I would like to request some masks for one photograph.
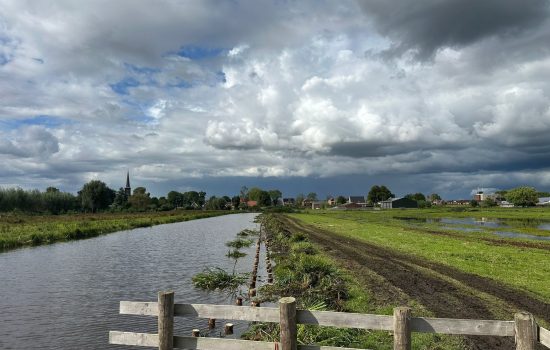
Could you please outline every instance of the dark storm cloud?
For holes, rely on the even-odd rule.
[[[397,45],[391,50],[399,53],[411,49],[418,50],[419,57],[426,58],[430,56],[441,47],[452,46],[465,46],[487,37],[494,36],[509,36],[539,26],[548,16],[550,3],[546,0],[445,0],[394,1],[382,0],[366,0],[359,3],[369,18],[373,18],[375,25],[381,34],[390,37]]]

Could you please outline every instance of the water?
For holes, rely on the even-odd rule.
[[[258,228],[253,222],[255,214],[237,214],[119,232],[90,239],[17,250],[0,254],[0,349],[132,349],[127,346],[108,345],[108,330],[156,333],[156,317],[118,315],[120,300],[141,301],[156,301],[158,290],[175,290],[175,302],[192,303],[228,304],[232,302],[224,293],[199,291],[192,286],[191,279],[194,274],[203,270],[205,266],[233,267],[233,262],[224,256],[228,250],[224,242],[234,239],[238,232],[246,228]],[[206,328],[207,320],[192,318],[176,318],[175,335],[190,335],[192,328]],[[250,272],[252,265],[254,246],[241,250],[250,254],[238,261],[237,270]],[[241,331],[246,327],[246,323],[233,322],[237,330]],[[219,333],[223,323],[222,319],[217,321],[218,329],[211,333]]]
[[[485,232],[490,233],[507,238],[517,238],[539,240],[550,241],[550,236],[540,236],[510,231],[511,229],[524,228],[534,228],[538,230],[545,231],[550,230],[550,224],[548,221],[533,219],[523,219],[469,218],[450,218],[448,217],[436,218],[400,217],[395,217],[397,219],[409,222],[413,224],[420,224],[424,223],[440,225],[442,229],[451,230],[456,230],[466,232]],[[485,230],[488,229],[507,229],[506,231],[494,230]]]

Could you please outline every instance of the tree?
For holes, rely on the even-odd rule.
[[[265,191],[261,191],[258,196],[257,202],[258,206],[270,206],[271,204],[271,198],[269,192]]]
[[[336,199],[336,204],[341,205],[341,204],[345,204],[347,201],[347,199],[346,198],[342,196],[338,196]]]
[[[240,198],[241,198],[246,201],[247,200],[248,200],[249,191],[247,187],[246,186],[242,186],[240,192]]]
[[[442,200],[441,196],[440,195],[436,193],[433,193],[429,195],[428,198],[429,201],[438,201]]]
[[[484,207],[493,207],[497,206],[497,203],[493,198],[489,197],[483,201],[481,202],[481,206]]]
[[[128,196],[124,188],[120,187],[118,191],[116,193],[114,199],[113,204],[112,204],[115,209],[124,209],[128,208]]]
[[[367,196],[368,201],[373,204],[378,203],[378,202],[388,200],[389,198],[393,198],[394,196],[391,192],[386,186],[382,185],[383,186],[373,185]]]
[[[526,207],[529,206],[535,206],[538,201],[537,191],[532,187],[522,186],[524,187],[519,187],[509,190],[506,195],[506,200],[512,203],[516,206]]]
[[[470,202],[470,206],[473,207],[478,207],[479,203],[475,200],[472,199]]]
[[[260,197],[261,192],[263,191],[261,188],[257,187],[252,187],[248,192],[248,199],[254,201],[258,201]]]
[[[47,187],[46,189],[46,193],[59,193],[60,191],[60,190],[54,187]]]
[[[167,195],[167,200],[170,205],[174,208],[180,207],[184,206],[184,198],[183,194],[176,191],[169,191]]]
[[[314,192],[309,192],[307,196],[307,200],[314,201],[318,200],[317,199],[317,194]]]
[[[417,202],[422,201],[426,201],[426,200],[425,196],[421,193],[416,193],[414,194],[408,194],[404,197],[406,198],[417,201]]]
[[[279,200],[282,196],[282,192],[276,189],[274,190],[269,190],[268,192],[271,199],[271,203],[273,206],[277,205]]]
[[[295,203],[297,206],[301,206],[303,202],[305,197],[303,193],[301,193],[297,195],[295,199]]]
[[[142,211],[146,210],[150,204],[151,201],[150,194],[146,192],[146,188],[144,187],[138,187],[134,189],[132,196],[129,197],[128,202],[130,203],[131,207],[137,210]]]
[[[104,182],[97,180],[92,180],[85,184],[82,189],[78,192],[78,196],[80,200],[83,209],[89,209],[93,212],[100,210],[106,209],[113,202],[115,195],[115,191],[109,188]]]

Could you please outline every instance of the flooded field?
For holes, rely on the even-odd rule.
[[[396,216],[395,219],[406,222],[414,226],[420,226],[424,224],[431,224],[445,230],[454,230],[464,232],[484,232],[507,238],[515,238],[539,240],[550,241],[550,221],[533,219],[521,219],[517,218],[513,219],[483,218],[456,218],[450,217],[432,218],[410,217],[402,217]]]

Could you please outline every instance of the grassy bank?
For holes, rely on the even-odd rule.
[[[20,247],[54,243],[55,242],[88,238],[122,230],[191,220],[228,214],[228,211],[171,211],[166,212],[122,213],[110,213],[92,214],[35,216],[7,213],[0,214],[0,252]]]
[[[371,304],[372,298],[354,276],[338,266],[336,262],[311,243],[303,233],[289,231],[274,215],[264,215],[262,218],[264,227],[271,242],[271,257],[276,263],[274,271],[275,277],[274,284],[263,286],[260,290],[261,299],[268,301],[276,301],[283,296],[293,296],[297,299],[298,307],[304,309],[387,314],[392,314],[392,309],[398,304]],[[298,325],[298,340],[300,344],[313,344],[360,348],[393,349],[393,338],[389,332]],[[414,334],[413,341],[413,349],[463,349],[462,339],[458,337],[443,336],[430,334]],[[248,339],[274,341],[278,339],[278,324],[257,323],[253,326],[245,336]],[[415,315],[431,316],[419,305],[415,310]]]
[[[417,227],[393,218],[400,215],[410,217],[449,216],[454,212],[440,210],[396,210],[392,211],[368,212],[341,212],[321,211],[299,214],[292,214],[291,216],[309,225],[330,231],[343,237],[352,237],[373,244],[454,268],[466,272],[498,281],[521,291],[526,291],[535,298],[547,302],[550,298],[550,255],[548,250],[550,243],[540,242],[527,242],[523,240],[503,239],[491,237],[486,233],[461,233],[438,229],[434,226],[424,227]],[[517,210],[500,209],[482,212],[485,217],[527,217],[548,218],[549,209]],[[475,212],[456,212],[456,216],[469,217],[482,214]]]

